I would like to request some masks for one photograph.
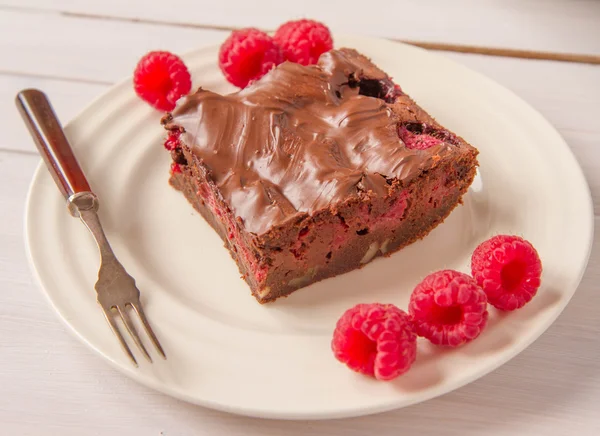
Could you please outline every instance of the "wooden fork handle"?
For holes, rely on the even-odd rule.
[[[68,200],[75,194],[86,192],[91,192],[91,188],[82,170],[64,133],[61,125],[46,95],[41,91],[34,89],[27,89],[18,93],[16,97],[16,104],[45,163],[52,175],[55,182],[64,196]]]

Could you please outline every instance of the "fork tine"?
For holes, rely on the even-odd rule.
[[[140,350],[144,355],[149,362],[152,363],[152,359],[141,341],[128,313],[126,311],[126,307],[115,306],[122,320],[125,325],[127,330]]]
[[[105,318],[110,326],[113,332],[118,339],[123,349],[130,358],[135,366],[138,367],[138,364],[134,356],[125,341],[114,319],[110,307],[108,309],[101,305]]]
[[[137,302],[135,303],[129,303],[138,315],[147,333],[150,338],[156,349],[163,358],[166,359],[166,355],[164,351],[152,329],[145,315],[141,305]]]

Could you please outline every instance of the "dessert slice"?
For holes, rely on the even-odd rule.
[[[477,150],[435,121],[366,57],[350,48],[325,52],[314,67],[285,62],[244,90],[224,96],[202,89],[184,99],[173,113],[163,117],[163,124],[169,133],[165,146],[170,149],[174,163],[170,181],[221,236],[255,297],[261,303],[271,301],[317,281],[358,268],[381,255],[388,255],[425,236],[446,218],[465,194],[475,175]]]

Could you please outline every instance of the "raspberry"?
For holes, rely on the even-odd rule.
[[[411,296],[409,304],[409,312],[412,318],[416,333],[421,336],[425,337],[435,344],[456,347],[474,339],[481,333],[487,322],[488,316],[486,295],[473,278],[465,274],[451,270],[443,270],[431,274],[424,278],[422,282],[417,285]]]
[[[178,164],[174,162],[171,165],[171,174],[174,174],[181,173],[181,166]]]
[[[301,19],[303,20],[292,21],[286,22],[278,28],[274,36],[274,40],[281,48],[286,60],[298,63],[304,65],[316,64],[320,55],[332,49],[333,45],[332,37],[330,31],[324,24],[311,20]]]
[[[222,45],[219,52],[219,66],[228,81],[234,85],[244,89],[250,82],[257,80],[263,76],[274,67],[279,64],[284,60],[281,50],[270,36],[263,32],[253,28],[249,28],[238,30],[233,32]]]
[[[390,380],[402,374],[408,370],[416,358],[416,337],[409,317],[405,312],[390,304],[359,304],[345,312],[338,321],[333,335],[332,349],[336,358],[353,370],[360,373],[372,376],[380,380]]]
[[[165,141],[164,146],[167,150],[171,151],[177,149],[180,145],[179,138],[180,134],[180,130],[174,130],[169,133],[169,134],[166,140]]]
[[[150,52],[140,59],[136,67],[133,80],[135,91],[139,97],[155,108],[162,111],[171,111],[175,106],[178,99],[189,92],[191,88],[191,77],[187,68],[181,59],[177,56],[171,53],[163,51]]]
[[[531,243],[518,236],[497,235],[479,245],[475,250],[472,256],[471,263],[472,275],[487,295],[489,303],[498,309],[510,311],[522,307],[534,297],[540,285],[542,269],[541,261],[537,252]]]
[[[401,126],[399,130],[399,134],[400,138],[405,144],[407,148],[411,149],[424,150],[436,145],[442,144],[443,141],[430,135],[424,134],[415,133],[408,130],[405,126]]]

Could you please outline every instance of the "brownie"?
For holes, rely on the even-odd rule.
[[[359,268],[381,255],[388,255],[423,237],[444,220],[460,201],[475,177],[478,151],[455,134],[442,127],[366,57],[351,49],[339,49],[322,54],[317,65],[307,66],[285,62],[245,89],[229,95],[221,95],[202,89],[184,98],[173,112],[163,118],[162,123],[169,133],[166,143],[174,161],[170,184],[180,191],[221,237],[256,299],[262,303],[274,300],[317,281]]]

